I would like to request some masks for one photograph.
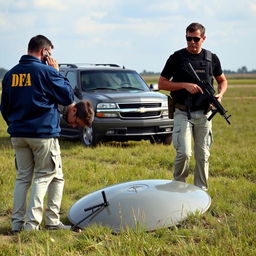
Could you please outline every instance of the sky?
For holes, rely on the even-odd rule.
[[[256,55],[255,51],[256,37],[256,0],[167,0],[24,0],[0,0],[0,67],[8,69],[17,64],[21,56],[27,53],[27,46],[30,39],[35,35],[42,34],[48,37],[54,45],[53,55],[59,63],[115,63],[141,72],[144,70],[156,72],[161,72],[168,57],[176,50],[186,47],[185,30],[188,25],[193,22],[198,22],[204,25],[206,29],[206,38],[203,47],[218,55],[223,69],[236,71],[244,65],[249,70],[256,69]]]

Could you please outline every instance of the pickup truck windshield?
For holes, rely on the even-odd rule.
[[[120,70],[91,70],[93,71],[87,70],[89,71],[81,71],[81,81],[82,91],[93,90],[107,89],[114,90],[124,89],[131,90],[137,90],[150,91],[147,85],[137,72],[132,71]]]

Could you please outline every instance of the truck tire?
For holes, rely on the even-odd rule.
[[[84,127],[80,129],[80,136],[81,142],[85,145],[83,146],[90,147],[95,147],[99,142],[99,140],[97,136],[93,131],[93,128],[85,127]]]
[[[172,141],[172,134],[165,134],[163,135],[157,135],[151,136],[150,141],[152,144],[156,144],[171,145]]]

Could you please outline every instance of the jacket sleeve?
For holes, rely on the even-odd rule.
[[[47,74],[48,78],[47,79],[47,89],[49,93],[53,97],[57,104],[65,106],[72,104],[74,101],[74,93],[72,88],[68,80],[60,73],[54,69],[52,68]]]
[[[7,83],[5,81],[6,75],[2,81],[2,90],[1,101],[0,110],[2,114],[3,118],[8,125],[8,119],[7,121],[8,113],[8,105],[9,107],[8,100],[8,96],[6,92],[6,88],[5,84]]]

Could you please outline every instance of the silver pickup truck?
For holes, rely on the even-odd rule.
[[[85,146],[96,146],[99,142],[105,141],[149,140],[153,143],[171,144],[172,136],[173,120],[168,118],[168,109],[167,96],[161,93],[150,90],[147,84],[137,72],[114,64],[87,64],[83,65],[69,64],[60,64],[60,71],[70,82],[73,88],[78,101],[82,99],[86,99],[92,102],[95,112],[95,117],[92,128],[72,128],[68,126],[62,118],[61,121],[61,136],[68,138],[80,138]]]

